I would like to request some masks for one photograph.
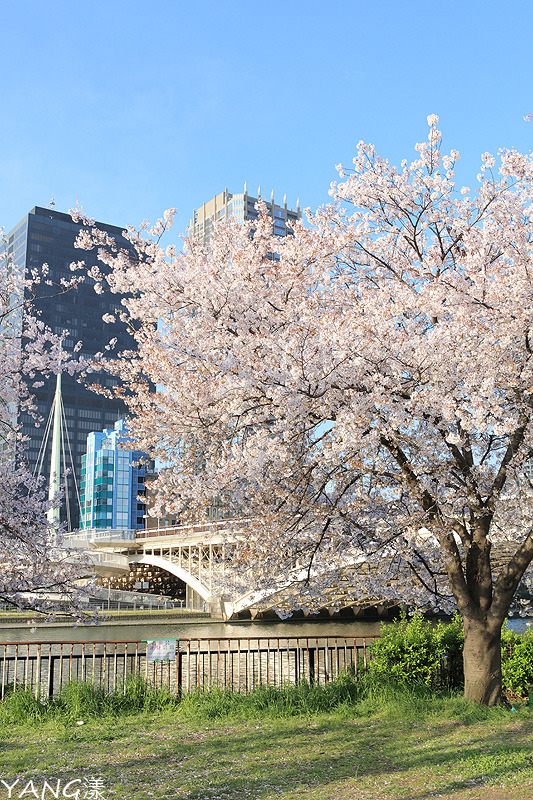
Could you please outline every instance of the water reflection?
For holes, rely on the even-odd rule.
[[[106,622],[97,626],[78,626],[57,624],[49,625],[39,624],[34,627],[22,624],[18,626],[0,626],[0,641],[7,642],[92,641],[141,641],[147,639],[184,638],[270,637],[274,638],[299,637],[353,637],[370,636],[379,634],[381,622],[377,621],[363,621],[335,619],[268,621],[251,621],[221,622],[208,619],[199,619],[177,620],[170,622],[164,622],[147,619],[141,623],[137,621]]]
[[[275,621],[243,621],[221,622],[203,618],[189,618],[182,620],[174,618],[168,622],[145,619],[142,623],[136,620],[124,621],[104,621],[101,625],[78,626],[58,624],[16,625],[0,625],[0,642],[18,642],[121,641],[140,641],[151,639],[228,638],[245,638],[268,637],[276,638],[299,637],[354,637],[373,636],[379,634],[382,623],[377,621],[315,619]],[[508,619],[509,628],[519,633],[524,633],[533,622],[531,618]]]

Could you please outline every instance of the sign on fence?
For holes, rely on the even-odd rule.
[[[147,661],[170,661],[176,659],[176,640],[148,640],[147,643],[146,657]]]

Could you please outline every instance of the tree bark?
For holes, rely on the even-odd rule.
[[[465,637],[463,657],[465,682],[464,694],[465,698],[487,706],[492,706],[500,703],[502,690],[501,653],[501,626],[489,624],[485,621],[464,618],[464,633]]]

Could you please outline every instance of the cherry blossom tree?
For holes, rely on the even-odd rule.
[[[209,250],[195,239],[186,240],[183,254],[161,246],[160,238],[171,220],[171,211],[154,228],[128,231],[137,258],[115,250],[98,230],[83,235],[80,245],[101,247],[100,256],[113,270],[106,276],[94,269],[93,277],[129,299],[122,300],[122,315],[134,331],[139,349],[107,365],[121,377],[123,394],[134,416],[136,446],[171,465],[157,481],[161,505],[181,512],[204,507],[215,495],[247,519],[248,535],[237,542],[231,558],[246,565],[248,581],[273,591],[284,587],[292,605],[316,609],[338,588],[337,603],[370,597],[447,611],[458,608],[465,625],[465,695],[483,704],[495,704],[501,697],[500,631],[513,597],[533,557],[531,490],[523,467],[533,451],[533,158],[511,150],[483,157],[475,191],[454,185],[454,166],[459,153],[442,154],[437,116],[429,116],[429,140],[416,146],[417,160],[395,167],[362,142],[349,170],[339,166],[340,182],[331,186],[333,202],[294,226],[294,236],[276,238],[264,203],[257,222],[241,225],[231,222],[218,227]]]
[[[59,497],[49,502],[43,486],[29,472],[23,461],[24,441],[17,424],[18,412],[23,409],[35,412],[31,394],[31,384],[59,369],[72,372],[80,366],[62,352],[60,336],[53,335],[32,312],[31,303],[36,283],[46,279],[46,268],[42,274],[23,275],[10,257],[5,239],[0,230],[0,384],[2,388],[0,395],[0,600],[7,604],[48,614],[62,612],[76,616],[80,614],[82,590],[77,581],[87,570],[82,559],[61,546],[61,531],[49,523],[47,516],[49,509],[60,502]]]

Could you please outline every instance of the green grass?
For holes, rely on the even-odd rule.
[[[0,723],[15,724],[32,724],[37,721],[54,720],[66,722],[111,716],[121,716],[142,711],[160,711],[166,708],[180,710],[176,697],[163,688],[155,688],[146,683],[140,676],[133,676],[115,693],[108,693],[102,688],[89,683],[79,682],[72,682],[64,687],[60,695],[52,700],[36,698],[32,691],[19,688],[15,691],[8,692],[0,706]]]
[[[427,689],[353,683],[347,678],[322,690],[306,686],[281,690],[263,688],[246,697],[219,691],[188,696],[178,703],[166,693],[152,691],[140,681],[133,682],[113,699],[87,685],[72,685],[53,706],[35,703],[28,694],[16,692],[0,707],[0,779],[9,784],[19,778],[19,789],[32,778],[37,788],[46,777],[66,781],[99,776],[103,781],[101,792],[106,800],[209,800],[422,800],[439,796],[456,800],[530,800],[533,796],[533,715],[525,705],[514,711],[504,708],[486,709],[466,702],[458,695],[433,693]],[[9,796],[0,782],[0,800]]]

